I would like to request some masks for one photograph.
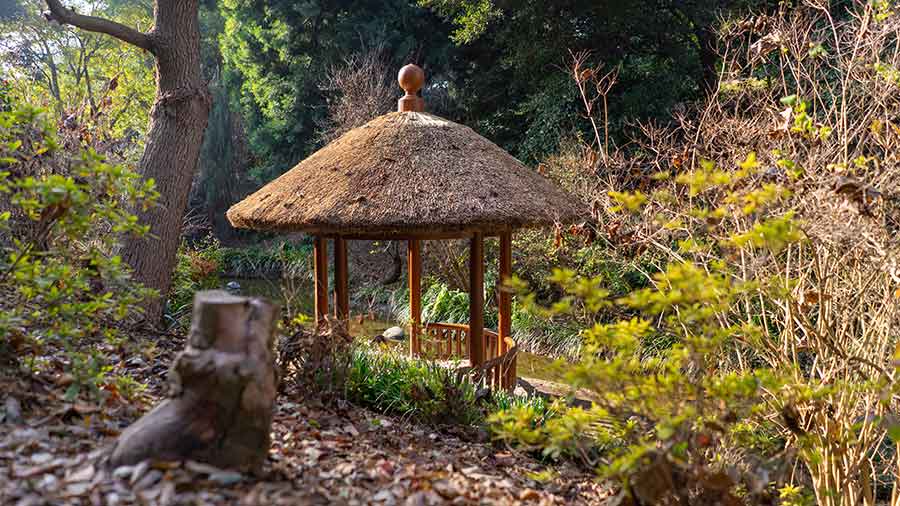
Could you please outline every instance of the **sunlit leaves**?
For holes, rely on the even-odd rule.
[[[9,170],[0,173],[0,196],[12,207],[1,213],[2,222],[18,228],[11,244],[2,244],[3,252],[0,264],[0,337],[16,333],[25,338],[24,345],[34,348],[50,344],[67,352],[76,383],[71,392],[77,394],[82,386],[95,392],[107,369],[101,355],[82,352],[83,348],[102,339],[111,342],[118,339],[115,324],[136,313],[136,305],[151,292],[133,282],[128,268],[115,253],[120,238],[126,234],[143,235],[148,227],[139,223],[131,210],[137,207],[153,205],[158,195],[152,182],[143,182],[133,170],[123,166],[108,164],[96,153],[88,150],[70,162],[67,171],[41,170],[30,176],[20,175],[19,164],[39,162],[56,154],[57,145],[54,134],[47,126],[42,112],[26,107],[15,107],[9,112],[0,112],[0,154],[6,155]],[[8,344],[0,339],[0,349]],[[0,351],[20,353],[9,349]]]
[[[749,247],[767,249],[775,253],[781,252],[785,248],[791,244],[802,241],[805,237],[802,230],[794,218],[792,213],[788,213],[782,216],[755,223],[749,231],[733,235],[730,240],[730,244],[737,247]]]
[[[780,184],[766,183],[760,188],[749,191],[745,193],[733,193],[728,195],[725,200],[726,204],[731,204],[737,206],[741,213],[747,215],[751,214],[781,200],[788,198],[792,192]]]
[[[631,192],[624,192],[610,191],[609,196],[619,205],[610,208],[610,212],[617,212],[621,211],[636,212],[640,210],[642,206],[646,203],[648,199],[646,195],[639,191]]]
[[[501,15],[502,11],[495,7],[492,0],[461,1],[457,0],[418,0],[419,5],[433,9],[441,15],[451,20],[456,27],[453,38],[457,43],[466,44],[474,41],[484,33],[491,21]]]
[[[723,170],[717,170],[714,164],[709,161],[702,161],[700,169],[690,172],[678,175],[675,180],[680,184],[685,185],[689,188],[689,196],[696,196],[709,189],[723,185],[729,184],[734,180],[730,173]]]

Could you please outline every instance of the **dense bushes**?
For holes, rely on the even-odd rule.
[[[532,308],[539,316],[585,311],[606,315],[585,331],[583,362],[568,375],[573,385],[594,389],[601,396],[594,410],[571,415],[568,430],[534,429],[521,409],[495,416],[495,427],[502,439],[530,448],[555,448],[561,441],[578,442],[589,432],[595,445],[609,449],[583,462],[620,481],[633,504],[651,504],[666,500],[682,504],[733,502],[802,504],[806,492],[822,505],[874,504],[876,500],[897,502],[898,493],[879,479],[896,469],[896,457],[882,451],[896,436],[897,387],[894,362],[898,320],[898,166],[900,89],[891,77],[900,65],[894,46],[900,21],[889,3],[858,1],[827,7],[812,2],[783,7],[778,14],[728,22],[722,27],[720,45],[724,58],[720,84],[710,100],[671,128],[646,127],[627,152],[598,153],[589,148],[574,150],[568,157],[582,164],[568,185],[594,204],[596,223],[578,237],[604,236],[625,267],[641,256],[647,284],[633,286],[623,294],[604,277],[582,279],[562,271],[552,278],[568,296],[551,308]]]
[[[130,271],[117,254],[119,237],[129,234],[141,235],[148,231],[131,212],[134,207],[153,205],[156,197],[152,181],[142,182],[136,173],[124,166],[108,164],[92,150],[60,150],[51,118],[43,111],[12,102],[8,111],[0,111],[0,226],[2,230],[0,265],[0,353],[6,362],[17,361],[35,371],[43,370],[50,357],[75,376],[67,395],[76,395],[82,387],[96,391],[104,382],[109,363],[102,349],[122,344],[126,340],[119,329],[140,314],[139,303],[151,293],[131,280]]]

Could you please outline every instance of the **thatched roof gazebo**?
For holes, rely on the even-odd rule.
[[[424,112],[424,100],[417,95],[424,83],[424,71],[415,65],[407,65],[399,72],[399,84],[407,93],[399,100],[397,112],[381,116],[335,140],[230,209],[226,216],[235,227],[269,231],[304,232],[314,235],[315,311],[318,322],[328,313],[327,239],[334,240],[335,318],[349,319],[347,239],[408,240],[408,264],[411,317],[410,348],[413,355],[423,354],[423,340],[432,342],[432,354],[438,358],[467,357],[472,367],[497,386],[510,387],[515,383],[515,345],[510,336],[511,295],[501,290],[499,297],[499,327],[496,333],[483,329],[484,237],[500,237],[500,279],[511,277],[511,240],[514,229],[578,222],[588,214],[582,203],[469,128]],[[468,325],[431,323],[421,327],[421,241],[443,239],[470,239],[470,320]]]

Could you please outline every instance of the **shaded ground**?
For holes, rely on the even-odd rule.
[[[587,389],[578,389],[573,393],[571,387],[563,383],[559,383],[530,377],[524,377],[520,375],[517,382],[516,395],[535,395],[544,397],[551,400],[559,397],[568,398],[571,404],[587,408],[591,407],[592,403],[599,400],[599,396],[597,393]]]
[[[0,429],[0,504],[21,506],[78,504],[101,505],[161,504],[234,504],[247,505],[314,504],[598,504],[608,495],[593,477],[568,466],[547,467],[531,458],[486,444],[466,442],[455,436],[351,406],[328,408],[295,396],[279,398],[273,430],[273,447],[263,475],[258,477],[245,476],[196,463],[145,462],[137,466],[108,469],[105,463],[108,450],[118,432],[152,406],[163,387],[163,372],[170,359],[174,343],[153,360],[133,359],[125,365],[150,380],[152,392],[142,401],[127,403],[113,393],[103,406],[82,402],[70,403],[63,401],[66,379],[0,377],[0,401],[5,402]]]

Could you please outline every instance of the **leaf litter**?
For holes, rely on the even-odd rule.
[[[488,444],[471,442],[448,433],[350,405],[329,406],[297,397],[281,396],[276,407],[269,459],[260,476],[251,476],[199,462],[142,462],[138,465],[110,468],[107,460],[117,434],[153,406],[166,387],[158,366],[134,367],[129,363],[130,373],[149,382],[150,390],[143,399],[129,402],[115,395],[107,399],[105,405],[65,401],[65,381],[39,376],[0,376],[0,405],[5,407],[0,419],[0,504],[14,506],[238,505],[243,506],[361,504],[392,506],[495,504],[602,504],[610,499],[611,491],[593,476],[567,464],[556,464],[548,474],[546,465],[530,457]],[[550,475],[550,479],[535,480],[535,476]]]

